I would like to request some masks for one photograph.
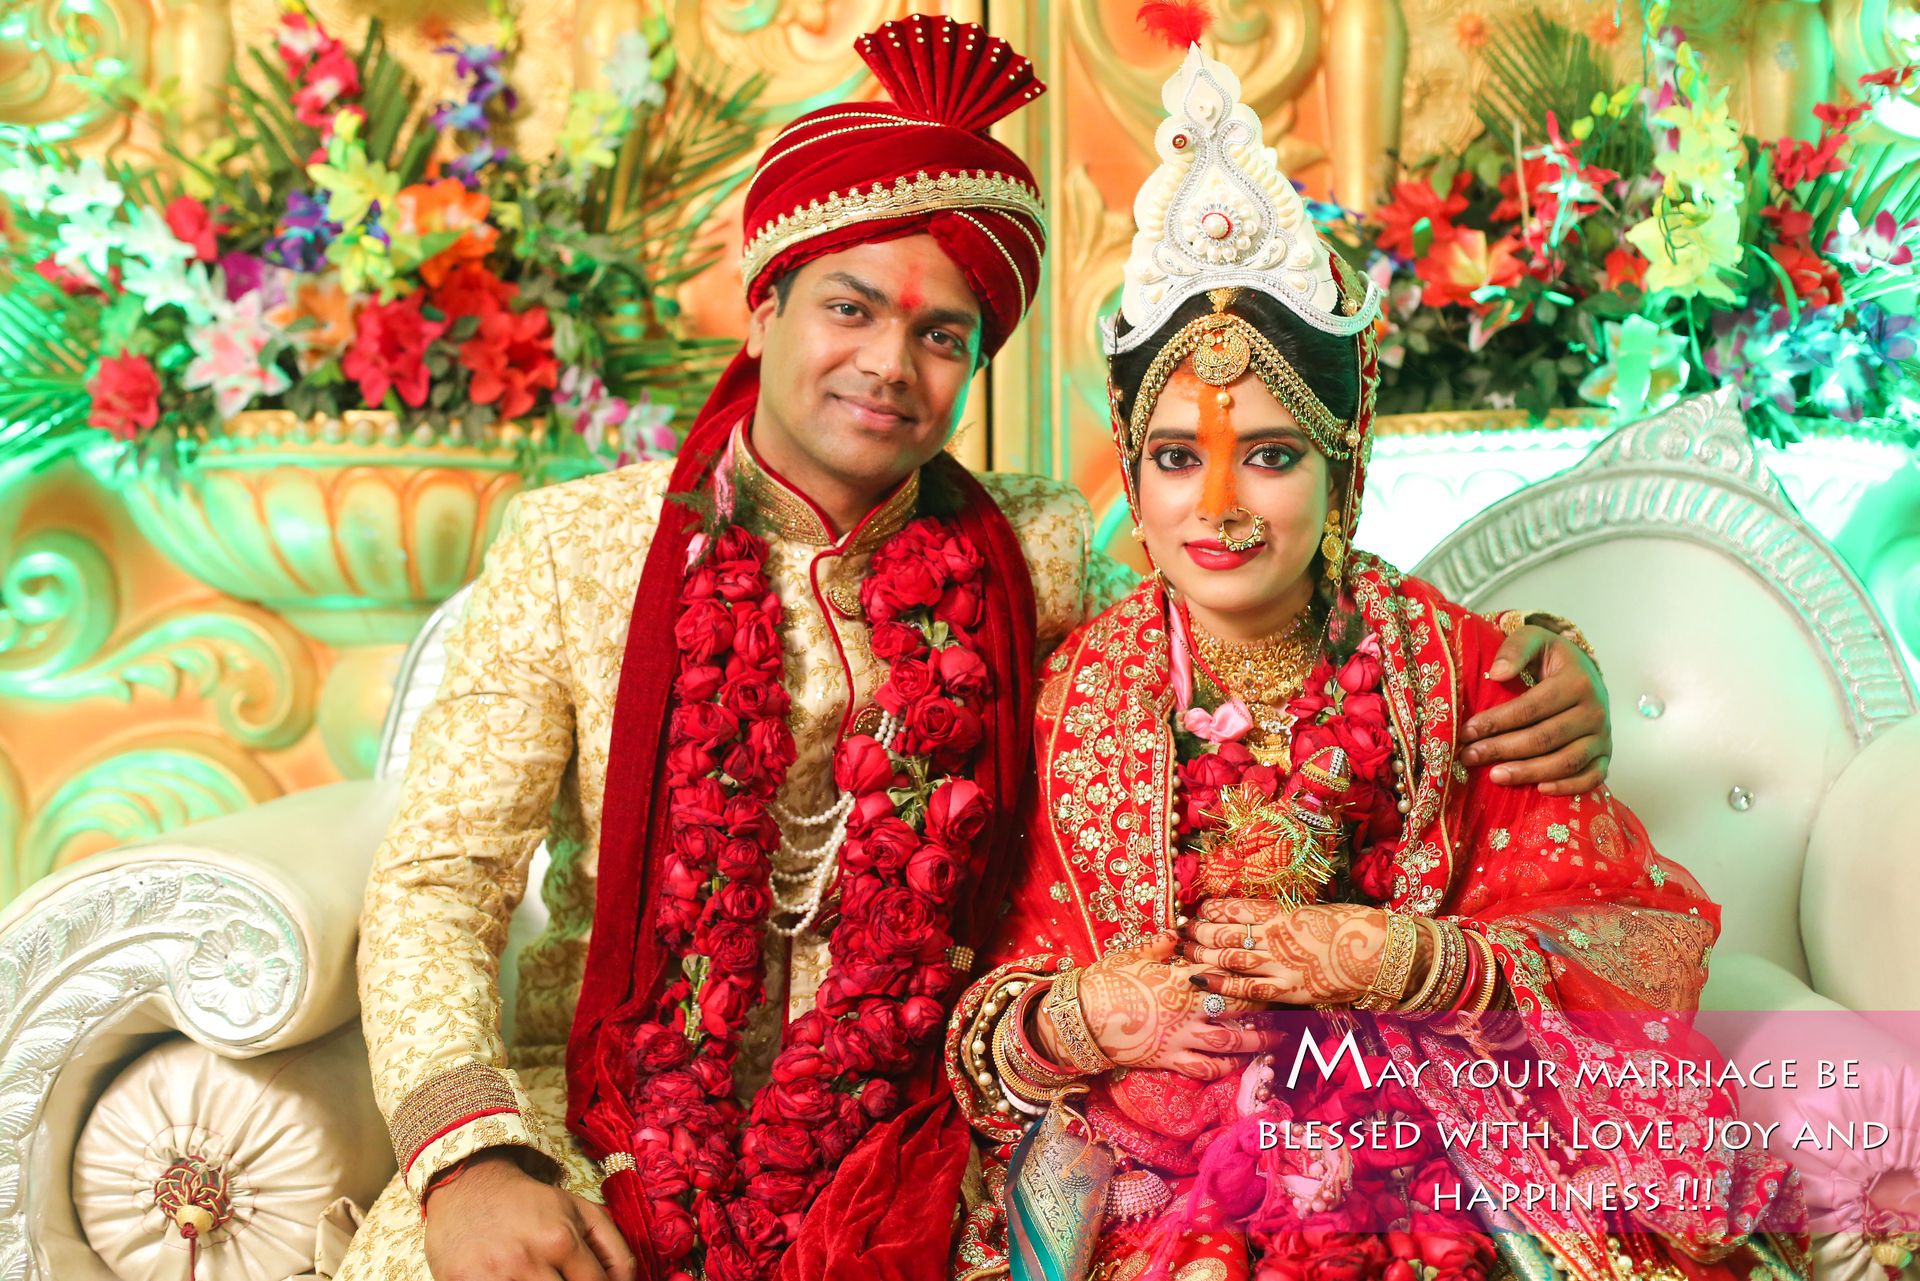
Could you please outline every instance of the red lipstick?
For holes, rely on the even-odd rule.
[[[1201,568],[1216,571],[1224,571],[1237,568],[1250,562],[1263,551],[1266,544],[1262,543],[1242,551],[1231,551],[1219,540],[1205,540],[1184,543],[1184,549],[1191,560]]]

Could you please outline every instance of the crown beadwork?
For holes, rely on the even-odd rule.
[[[1134,204],[1135,232],[1126,266],[1120,313],[1130,326],[1124,336],[1110,319],[1104,328],[1108,354],[1121,354],[1147,341],[1185,301],[1199,294],[1228,287],[1254,288],[1281,301],[1310,326],[1340,337],[1353,336],[1375,321],[1379,306],[1379,288],[1367,279],[1364,295],[1343,308],[1330,251],[1314,226],[1302,197],[1279,167],[1277,154],[1263,139],[1259,120],[1239,98],[1240,83],[1230,68],[1204,54],[1197,43],[1188,46],[1182,65],[1161,91],[1167,116],[1156,132],[1155,149],[1161,163],[1139,191]]]

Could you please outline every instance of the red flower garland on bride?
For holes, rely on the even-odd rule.
[[[944,1027],[946,1004],[962,975],[949,964],[952,915],[972,845],[992,816],[986,793],[965,776],[984,741],[978,708],[993,684],[974,640],[983,609],[983,556],[945,522],[920,517],[876,549],[859,595],[888,677],[874,697],[896,728],[891,746],[865,733],[844,739],[835,752],[834,780],[854,800],[838,859],[837,914],[830,921],[830,962],[813,1010],[788,1025],[769,1080],[745,1111],[733,1096],[733,1071],[747,1014],[765,997],[761,940],[774,903],[769,880],[781,833],[769,810],[795,754],[781,678],[780,604],[765,574],[765,542],[736,525],[708,539],[684,584],[675,636],[680,658],[666,767],[672,816],[659,922],[666,943],[682,958],[680,975],[659,994],[652,1017],[630,1028],[630,1097],[640,1120],[630,1148],[647,1195],[651,1243],[664,1262],[683,1269],[699,1250],[706,1278],[727,1281],[767,1275],[798,1231],[805,1210],[870,1126],[895,1114],[905,1099],[897,1079]]]
[[[1367,635],[1356,643],[1340,643],[1358,616],[1351,599],[1343,597],[1327,629],[1328,638],[1297,696],[1284,708],[1293,723],[1289,757],[1297,766],[1328,746],[1345,750],[1353,776],[1346,807],[1352,856],[1350,876],[1356,890],[1370,903],[1384,902],[1391,893],[1394,864],[1400,850],[1400,819],[1392,773],[1392,742],[1377,639]],[[1176,875],[1182,903],[1192,906],[1200,838],[1217,827],[1221,791],[1247,784],[1268,800],[1282,796],[1289,777],[1275,768],[1259,764],[1243,742],[1226,741],[1181,763],[1178,778],[1180,801]]]

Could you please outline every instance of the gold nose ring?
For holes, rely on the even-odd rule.
[[[1243,507],[1235,509],[1220,520],[1218,532],[1222,545],[1231,552],[1245,552],[1265,542],[1266,522],[1263,515],[1249,512]],[[1227,525],[1236,513],[1250,514],[1252,523],[1245,538],[1234,538],[1226,532]]]

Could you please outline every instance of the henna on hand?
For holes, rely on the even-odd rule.
[[[1194,986],[1237,999],[1295,1006],[1350,1005],[1369,989],[1381,963],[1385,942],[1387,913],[1353,904],[1313,904],[1287,910],[1275,904],[1242,899],[1214,899],[1201,904],[1201,920],[1188,926],[1183,954],[1204,968],[1192,976]]]
[[[1162,935],[1141,948],[1112,953],[1087,968],[1080,981],[1081,1010],[1097,1045],[1119,1067],[1168,1069],[1199,1079],[1215,1079],[1232,1070],[1247,1055],[1276,1047],[1280,1038],[1261,1030],[1223,1025],[1208,1017],[1203,1006],[1207,994],[1186,981],[1191,969],[1175,963],[1179,951],[1174,935]],[[1242,1011],[1253,1008],[1249,1002],[1229,1001],[1229,1010]]]

